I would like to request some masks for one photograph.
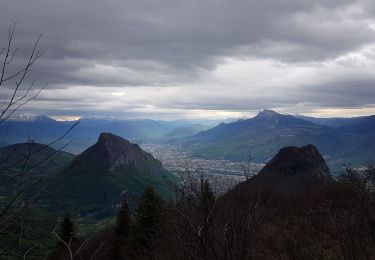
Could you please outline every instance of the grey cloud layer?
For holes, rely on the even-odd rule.
[[[40,63],[39,78],[43,77],[51,84],[125,84],[136,85],[183,80],[199,76],[199,69],[213,69],[221,56],[248,56],[272,58],[290,62],[299,61],[324,60],[357,48],[374,40],[374,33],[366,24],[368,13],[352,1],[303,1],[293,0],[279,1],[275,0],[261,1],[238,0],[234,1],[214,0],[192,0],[188,1],[176,0],[158,0],[154,1],[142,0],[111,1],[88,0],[75,1],[69,0],[59,1],[41,0],[25,1],[15,0],[9,1],[1,0],[1,35],[5,35],[6,25],[17,20],[17,43],[24,49],[38,31],[45,34],[41,47],[48,52]],[[101,68],[95,68],[96,64],[111,65],[129,71],[130,79],[112,77],[101,80],[94,76]],[[160,79],[146,72],[150,72],[149,63],[155,64],[153,70],[162,75],[180,75],[182,78],[170,76]],[[133,71],[147,73],[143,78],[132,76]]]
[[[17,22],[15,44],[22,50],[30,49],[33,40],[39,32],[45,33],[40,47],[47,52],[36,66],[32,76],[42,82],[48,82],[51,88],[64,88],[83,85],[103,87],[140,86],[178,86],[186,84],[205,84],[205,77],[228,57],[240,59],[269,59],[296,66],[301,63],[314,62],[318,64],[355,50],[375,41],[375,32],[368,25],[374,21],[375,7],[372,1],[330,0],[307,1],[299,0],[151,0],[60,0],[0,0],[0,43],[4,43],[8,23]],[[235,109],[289,105],[298,100],[302,102],[315,102],[316,106],[323,105],[353,106],[370,104],[369,97],[373,97],[373,78],[369,77],[358,82],[356,78],[348,78],[343,82],[338,78],[323,84],[312,82],[306,82],[307,88],[296,92],[298,94],[281,97],[266,96],[256,104],[248,105],[245,97],[229,98],[221,97],[214,102],[204,98],[192,97],[190,101],[173,104],[166,101],[165,106],[204,109]],[[330,98],[329,91],[337,90],[335,99]],[[358,98],[354,101],[349,98],[355,91]],[[27,53],[20,51],[18,61]],[[324,98],[318,93],[328,93]]]

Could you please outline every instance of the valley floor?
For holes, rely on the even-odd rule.
[[[243,162],[233,161],[222,159],[206,159],[193,157],[186,151],[177,146],[169,144],[148,144],[141,144],[142,149],[152,154],[157,159],[161,161],[164,167],[173,173],[179,175],[188,172],[195,175],[203,175],[209,179],[211,183],[216,183],[215,187],[220,190],[226,190],[243,181],[246,179],[242,169]],[[249,172],[248,177],[250,177],[257,173],[263,168],[264,164],[249,163]]]

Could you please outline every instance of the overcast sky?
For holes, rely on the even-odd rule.
[[[29,103],[22,112],[64,117],[85,116],[108,116],[134,118],[150,118],[171,119],[185,117],[233,117],[252,116],[256,111],[267,108],[294,114],[298,113],[319,116],[349,116],[375,114],[375,1],[331,0],[308,1],[302,0],[79,0],[0,0],[0,46],[4,46],[9,24],[17,22],[13,46],[19,48],[13,65],[21,65],[25,59],[39,33],[44,33],[39,48],[47,52],[35,64],[29,80],[35,79],[39,86],[49,83],[47,88],[42,91],[37,101]],[[2,96],[8,90],[2,89]]]

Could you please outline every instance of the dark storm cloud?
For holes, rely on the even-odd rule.
[[[95,109],[114,114],[126,109],[140,109],[149,106],[168,110],[255,110],[267,107],[291,107],[297,104],[308,104],[309,108],[374,106],[375,79],[368,71],[351,73],[338,65],[329,67],[327,75],[321,76],[321,71],[311,71],[313,67],[324,68],[329,62],[374,43],[375,5],[373,1],[333,0],[308,1],[304,0],[108,0],[0,0],[0,46],[4,46],[9,23],[17,22],[14,44],[19,50],[14,65],[21,67],[39,33],[44,33],[39,49],[47,51],[34,67],[29,79],[37,79],[39,84],[48,83],[50,88],[60,92],[48,92],[40,97],[43,107],[36,105],[32,108],[39,112],[44,108],[60,115],[59,108],[86,115]],[[142,89],[133,93],[134,103],[127,99],[124,105],[109,92],[109,88],[140,86],[168,88],[179,87],[180,91],[150,94]],[[225,76],[233,74],[231,68],[218,77],[215,70],[229,59],[250,61],[249,69],[242,69],[242,75],[253,73],[255,82],[251,82],[252,78],[244,80],[227,80]],[[258,60],[274,62],[268,67],[264,67],[263,78],[260,86],[256,68]],[[300,73],[297,80],[283,81],[283,74],[293,74],[305,65],[309,73]],[[367,66],[374,66],[375,55],[366,53]],[[273,73],[277,66],[286,67],[282,72]],[[85,92],[82,86],[92,86],[91,93]]]
[[[70,0],[59,1],[41,0],[26,1],[14,0],[10,1],[2,0],[0,9],[1,35],[6,35],[7,23],[18,22],[15,43],[23,50],[29,48],[37,33],[42,32],[44,36],[40,47],[47,51],[36,67],[35,77],[54,85],[115,85],[174,84],[199,78],[201,70],[212,70],[220,61],[220,56],[269,58],[290,62],[302,62],[328,59],[357,48],[374,40],[374,33],[365,23],[366,13],[356,10],[355,1],[319,1],[279,0],[258,1],[238,0],[234,1],[214,0],[199,1],[165,0],[150,1],[146,0],[107,1],[91,0],[74,1]],[[110,71],[111,66],[118,71]]]
[[[298,98],[301,100],[308,100],[309,104],[313,104],[317,107],[321,106],[328,107],[343,107],[350,108],[372,106],[374,105],[375,87],[375,77],[371,78],[357,79],[345,79],[328,82],[322,85],[316,85],[310,86],[305,89],[303,93],[299,93]]]

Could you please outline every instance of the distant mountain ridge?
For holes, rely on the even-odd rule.
[[[364,143],[375,142],[375,116],[362,117],[344,120],[346,122],[337,126],[323,125],[315,123],[310,120],[290,115],[281,114],[271,110],[262,110],[258,115],[253,118],[225,124],[223,123],[215,127],[184,139],[181,144],[191,151],[193,156],[208,158],[222,158],[234,160],[244,160],[250,151],[255,161],[264,162],[268,161],[281,148],[287,146],[303,146],[309,144],[315,144],[323,154],[329,161],[330,165],[337,167],[345,163],[359,164],[375,157],[375,147],[370,147]]]
[[[375,142],[375,116],[367,116],[351,118],[316,118],[297,115],[286,115],[270,110],[262,110],[255,118],[243,119],[219,124],[209,129],[216,121],[210,121],[206,124],[200,120],[178,120],[172,121],[150,120],[127,120],[100,118],[83,118],[80,122],[67,136],[68,140],[73,139],[72,143],[66,147],[67,151],[78,154],[95,142],[100,132],[109,132],[137,143],[160,143],[169,142],[177,144],[190,152],[193,156],[207,158],[222,158],[232,160],[245,160],[250,150],[255,162],[266,162],[283,147],[292,145],[301,146],[311,143],[317,146],[327,160],[329,165],[338,168],[345,164],[351,163],[357,166],[374,157],[375,152],[373,147],[367,144]],[[25,142],[28,136],[40,143],[49,143],[64,134],[74,122],[68,121],[57,121],[44,116],[37,116],[32,119],[27,116],[21,120],[11,120],[0,125],[0,143],[4,145]],[[56,143],[55,148],[61,147],[63,143]]]
[[[290,115],[286,115],[280,114],[274,111],[268,110],[264,110],[260,112],[253,118],[230,123],[227,124],[223,123],[213,128],[203,132],[199,133],[192,138],[200,138],[204,139],[208,137],[210,139],[216,139],[224,137],[230,137],[234,135],[241,136],[251,134],[260,134],[266,131],[277,129],[290,128],[290,127],[301,128],[322,129],[326,127],[320,126],[304,120],[295,117]]]
[[[138,143],[145,142],[164,142],[172,139],[181,138],[195,134],[201,130],[210,128],[216,125],[217,121],[187,120],[182,120],[168,121],[145,119],[135,119],[127,120],[107,118],[81,118],[79,124],[72,129],[67,136],[67,139],[73,139],[73,142],[65,148],[68,151],[76,154],[80,153],[96,142],[98,135],[102,132],[109,132]],[[0,145],[6,145],[25,142],[29,138],[41,143],[48,143],[56,139],[65,134],[76,121],[57,121],[46,116],[41,116],[25,115],[12,118],[0,124]],[[56,149],[63,143],[56,143]]]
[[[31,122],[42,121],[46,121],[50,122],[57,121],[47,116],[43,115],[34,115],[22,114],[17,116],[11,117],[8,119],[9,121],[18,122]]]

